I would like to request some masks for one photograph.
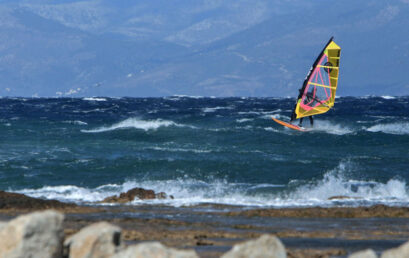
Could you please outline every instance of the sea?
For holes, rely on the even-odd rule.
[[[295,103],[295,98],[254,98],[246,97],[224,98],[188,96],[172,96],[160,98],[109,98],[105,97],[75,98],[0,98],[0,190],[21,193],[34,197],[84,204],[92,204],[135,187],[140,187],[172,195],[174,199],[156,200],[135,200],[130,205],[166,205],[174,207],[184,207],[204,204],[225,205],[232,207],[257,208],[263,207],[366,206],[381,204],[392,206],[409,206],[409,97],[377,96],[355,97],[338,97],[334,108],[327,113],[314,117],[314,127],[305,132],[294,131],[275,123],[270,117],[288,121]],[[304,126],[309,128],[309,119],[304,119]]]

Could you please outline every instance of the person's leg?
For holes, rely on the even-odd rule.
[[[312,127],[314,122],[313,121],[313,117],[311,116],[309,116],[311,127]]]
[[[302,127],[303,118],[304,117],[300,118],[298,126],[301,127]]]

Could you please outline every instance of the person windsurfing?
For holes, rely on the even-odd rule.
[[[312,126],[314,125],[313,116],[325,113],[333,107],[335,102],[335,96],[338,84],[340,57],[341,48],[333,41],[333,37],[332,36],[318,56],[309,71],[303,83],[298,96],[291,118],[290,123],[288,123],[272,117],[275,122],[291,129],[302,131],[309,131],[301,126],[304,117],[308,117]],[[293,125],[292,122],[297,119],[299,119],[299,126]]]

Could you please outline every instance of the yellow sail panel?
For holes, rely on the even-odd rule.
[[[301,89],[294,112],[297,119],[300,118],[325,113],[334,106],[336,90],[338,84],[339,70],[340,54],[341,48],[331,39],[316,60]]]

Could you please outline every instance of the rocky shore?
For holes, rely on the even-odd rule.
[[[6,223],[0,223],[0,257],[38,257],[49,258],[66,257],[81,258],[90,257],[101,258],[172,257],[195,258],[200,256],[192,249],[178,249],[166,246],[157,241],[128,245],[124,244],[123,230],[119,226],[106,222],[99,222],[86,226],[70,236],[64,235],[64,214],[51,210],[47,210],[19,216]],[[264,234],[259,237],[236,244],[228,251],[219,256],[223,258],[260,257],[275,257],[279,258],[292,257],[329,257],[333,255],[347,255],[341,250],[329,250],[325,252],[311,251],[296,251],[286,250],[281,240],[272,234]],[[404,257],[409,257],[409,242],[395,248],[387,250],[381,253],[381,258]],[[367,258],[378,257],[375,251],[370,248],[353,253],[347,256],[353,258]]]
[[[177,208],[160,205],[141,205],[137,206],[118,204],[109,206],[97,204],[84,206],[34,198],[19,194],[0,192],[0,257],[195,257],[356,257],[408,257],[409,243],[404,244],[409,238],[409,215],[408,208],[382,206],[349,208],[345,207],[329,208],[257,209],[245,210],[235,207],[212,205],[203,205]],[[157,194],[144,189],[130,190],[124,198],[141,198],[136,194],[147,193],[152,197]]]

